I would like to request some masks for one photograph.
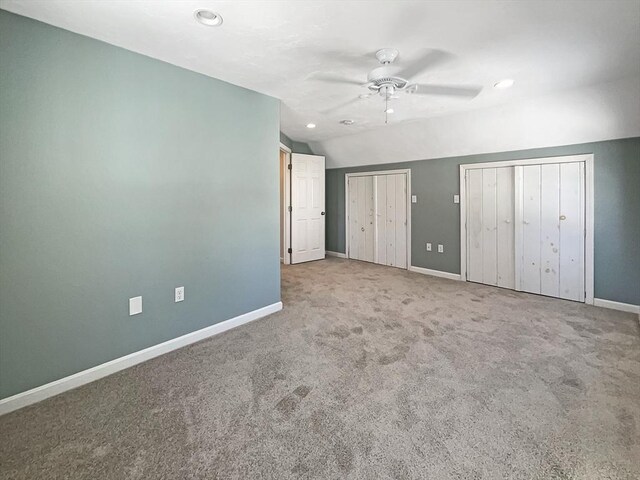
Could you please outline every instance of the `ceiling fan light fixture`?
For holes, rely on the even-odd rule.
[[[502,79],[494,84],[494,88],[499,89],[506,89],[512,87],[515,83],[513,79]]]
[[[206,9],[199,9],[195,11],[194,16],[198,22],[206,26],[220,26],[223,22],[222,16],[216,13]]]
[[[316,128],[316,124],[314,123],[309,123],[305,126],[307,127],[305,128],[312,129]]]

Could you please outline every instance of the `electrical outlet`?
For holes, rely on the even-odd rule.
[[[134,297],[129,299],[129,315],[131,316],[136,315],[142,313],[142,296],[137,296],[139,297]]]
[[[432,251],[432,244],[430,243],[426,243],[426,250],[428,251]]]
[[[415,203],[413,204],[417,203],[417,195],[412,195],[411,198],[412,203]]]
[[[185,293],[183,285],[182,287],[176,287],[175,290],[175,303],[184,301],[184,297]]]
[[[459,204],[460,202],[460,196],[458,194],[454,194],[453,199],[454,204]]]
[[[438,253],[442,253],[444,252],[444,248],[442,244],[438,244]]]

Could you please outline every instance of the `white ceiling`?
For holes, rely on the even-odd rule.
[[[626,1],[498,1],[494,0],[422,1],[291,1],[215,1],[31,0],[0,0],[0,8],[30,17],[241,86],[282,99],[281,129],[294,140],[316,142],[380,127],[384,123],[382,100],[376,96],[326,115],[320,112],[355,98],[367,90],[356,85],[334,85],[317,80],[318,74],[331,74],[364,82],[368,71],[378,65],[373,53],[384,46],[400,49],[400,65],[417,58],[427,49],[439,49],[451,54],[452,59],[415,79],[423,83],[484,86],[482,93],[472,100],[445,97],[403,96],[395,103],[392,123],[457,113],[640,74],[640,1]],[[222,14],[225,23],[216,29],[197,24],[192,15],[197,8],[207,8]],[[491,88],[496,80],[508,77],[516,79],[514,88],[502,91]],[[349,127],[338,124],[345,117],[357,122]],[[309,121],[318,124],[314,131],[304,127]]]

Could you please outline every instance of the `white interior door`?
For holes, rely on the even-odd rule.
[[[325,157],[293,153],[291,157],[291,184],[292,212],[291,233],[292,263],[298,263],[321,259],[325,258]]]
[[[375,243],[374,232],[374,198],[373,194],[374,182],[373,176],[358,176],[349,179],[349,233],[350,239],[349,258],[370,262],[374,262],[374,247]]]
[[[520,241],[516,246],[517,258],[520,270],[520,290],[577,301],[585,301],[584,275],[585,261],[585,199],[584,162],[579,162],[554,164],[532,165],[517,167],[520,180],[521,218],[517,223],[520,230]]]
[[[508,288],[515,288],[514,243],[514,167],[500,167],[502,168],[469,169],[466,177],[467,199],[467,280]]]

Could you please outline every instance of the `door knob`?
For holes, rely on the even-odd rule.
[[[363,227],[361,227],[361,231],[363,231],[364,233],[365,229],[364,227]]]
[[[325,215],[325,214],[324,210],[322,213],[321,211],[321,215]]]

